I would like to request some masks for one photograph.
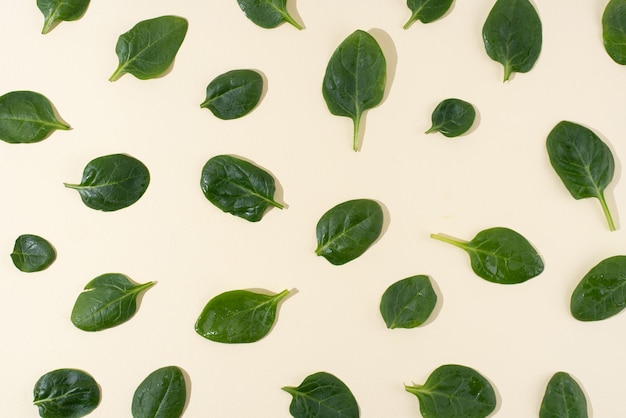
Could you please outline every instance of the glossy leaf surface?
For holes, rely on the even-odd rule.
[[[412,14],[410,18],[404,26],[404,30],[411,26],[414,22],[419,20],[423,23],[429,23],[442,17],[451,7],[453,0],[407,0],[407,7],[411,10]]]
[[[604,47],[609,56],[617,63],[622,65],[626,65],[626,0],[610,0],[606,6],[602,16],[602,34]]]
[[[405,386],[406,391],[415,395],[419,399],[421,415],[425,418],[485,418],[494,411],[497,404],[495,392],[488,380],[476,371],[468,367],[459,365],[444,365],[434,370],[423,385]]]
[[[439,132],[448,137],[454,137],[462,135],[470,129],[475,121],[476,113],[474,106],[466,101],[454,98],[446,99],[439,103],[433,112],[431,118],[432,124],[430,129],[425,132],[427,134],[435,132]]]
[[[588,414],[587,401],[584,393],[579,385],[571,376],[564,372],[557,372],[550,380],[547,386],[540,409],[539,418],[587,418]]]
[[[34,404],[38,408],[40,416],[44,418],[80,418],[92,412],[98,405],[100,401],[100,390],[96,381],[89,375],[81,370],[71,369],[58,369],[47,373],[40,377],[34,387]]]
[[[241,9],[250,20],[257,25],[263,28],[274,28],[286,22],[300,30],[304,28],[296,21],[292,17],[289,13],[286,6],[287,0],[237,0]]]
[[[433,288],[429,277],[424,275],[419,275],[403,279],[389,286],[383,294],[380,305],[380,312],[388,328],[392,329],[397,328],[414,328],[424,323],[429,317],[435,308],[437,300],[437,296]]]
[[[497,0],[490,12],[484,24],[482,32],[484,45],[487,53],[490,58],[502,64],[504,68],[504,81],[508,81],[512,73],[525,73],[531,70],[538,58],[542,47],[542,25],[539,17],[535,9],[529,0]]]
[[[14,264],[20,271],[27,272],[36,272],[41,271],[49,267],[56,260],[56,252],[53,246],[45,239],[39,236],[31,234],[23,234],[16,239],[11,257]]]
[[[548,135],[546,143],[548,155],[552,166],[572,196],[577,199],[593,197],[599,200],[611,231],[616,229],[614,222],[603,192],[613,179],[615,167],[614,159],[610,149],[594,132],[587,128],[569,121],[562,121],[556,125]]]
[[[85,287],[83,292],[78,296],[71,313],[71,321],[78,328],[85,331],[99,331],[119,325],[129,320],[136,313],[138,296],[147,289],[154,285],[154,281],[141,284],[135,283],[123,274],[113,273],[108,273],[99,276],[90,281]]]
[[[116,45],[116,52],[119,62],[118,67],[108,80],[115,81],[123,75],[128,73],[142,80],[155,78],[162,75],[170,68],[187,33],[188,23],[186,19],[176,16],[163,16],[142,21],[120,36]]]
[[[345,383],[335,376],[326,372],[318,372],[306,377],[299,386],[295,387],[288,386],[281,388],[292,396],[292,401],[290,405],[290,412],[293,417],[298,418],[357,418],[360,416],[358,404],[351,391]]]
[[[381,233],[384,219],[382,208],[377,202],[367,199],[357,199],[341,203],[330,209],[321,217],[316,226],[317,246],[315,253],[326,258],[331,264],[341,265],[353,260],[361,255],[377,240]]]
[[[365,31],[357,30],[345,39],[334,52],[330,59],[326,69],[322,87],[323,96],[330,112],[334,115],[349,117],[353,120],[354,129],[353,136],[353,148],[356,152],[359,148],[358,139],[361,119],[364,112],[378,105],[383,99],[386,81],[386,60],[382,50],[376,40]]]
[[[497,227],[481,231],[470,241],[457,240],[440,234],[431,234],[432,238],[451,244],[466,251],[469,255],[473,271],[480,277],[488,281],[501,284],[515,284],[524,282],[540,274],[544,268],[544,264],[539,254],[527,240],[517,232],[507,228]]]
[[[149,374],[141,383],[134,392],[132,403],[132,414],[133,418],[178,418],[182,416],[185,407],[187,395],[187,389],[184,375],[181,369],[175,366],[167,366],[156,370]]]
[[[263,89],[263,78],[258,72],[246,69],[233,70],[220,75],[211,81],[207,87],[206,92],[206,99],[200,106],[208,109],[217,117],[221,119],[228,120],[239,118],[249,113],[256,107],[260,100]]]
[[[44,16],[44,23],[42,33],[45,34],[49,32],[58,22],[65,21],[73,21],[79,19],[86,11],[91,0],[37,0],[37,6]]]
[[[39,93],[31,91],[14,91],[5,94],[0,97],[0,139],[8,143],[35,143],[46,139],[50,134],[56,130],[67,130],[71,128],[59,120],[50,101],[44,96]]]

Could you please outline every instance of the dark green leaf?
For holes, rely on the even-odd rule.
[[[149,282],[142,284],[136,284],[123,274],[113,273],[108,273],[99,276],[90,281],[85,287],[83,292],[79,295],[74,305],[71,315],[71,321],[78,328],[85,331],[98,331],[113,327],[128,321],[135,313],[137,309],[137,298],[144,291],[153,286],[155,282]]]
[[[426,134],[435,132],[439,132],[448,137],[455,137],[463,134],[469,130],[473,124],[475,119],[476,113],[473,105],[460,99],[450,98],[439,103],[433,112],[431,119],[433,124],[430,129],[426,131]]]
[[[557,372],[551,379],[548,384],[542,401],[539,418],[587,418],[588,416],[586,396],[576,381],[566,373],[562,372]]]
[[[334,52],[329,61],[323,82],[323,96],[330,112],[335,115],[348,117],[352,119],[354,125],[353,148],[356,152],[359,148],[358,139],[360,123],[363,112],[378,105],[383,99],[386,81],[386,59],[377,41],[368,33],[361,30],[357,30],[345,39]]]
[[[602,32],[604,47],[609,56],[617,63],[622,65],[626,65],[626,0],[610,0],[606,6],[602,18]]]
[[[285,22],[290,24],[300,30],[304,28],[291,17],[287,10],[286,5],[287,0],[237,0],[241,9],[250,20],[257,25],[263,28],[274,28]]]
[[[147,376],[137,388],[134,394],[132,402],[132,414],[133,418],[179,418],[182,414],[186,403],[187,391],[185,379],[182,370],[175,366],[168,366],[156,370]]]
[[[555,126],[549,134],[546,142],[547,150],[552,166],[568,190],[575,199],[594,197],[599,200],[611,231],[616,229],[603,192],[613,178],[614,172],[614,161],[612,153],[608,147],[594,132],[580,125],[566,121],[562,121]]]
[[[405,386],[406,391],[417,396],[419,400],[421,413],[424,418],[484,418],[491,414],[495,409],[497,402],[495,392],[489,381],[476,371],[468,367],[459,365],[444,365],[434,370],[423,385]]]
[[[27,272],[34,272],[41,271],[49,267],[56,260],[56,252],[52,245],[46,240],[40,236],[29,234],[21,235],[16,239],[11,257],[14,264],[20,271]]]
[[[114,154],[96,158],[88,163],[84,169],[81,184],[72,184],[64,183],[65,187],[77,190],[84,204],[93,209],[105,211],[115,211],[130,206],[141,198],[145,192],[150,182],[150,175],[148,169],[141,161],[124,154]]]
[[[12,91],[0,97],[0,139],[8,143],[33,143],[41,141],[48,137],[54,130],[67,130],[71,128],[59,120],[50,101],[45,97],[38,93],[30,91]]]
[[[290,412],[293,417],[298,418],[357,418],[360,416],[359,409],[357,402],[349,388],[339,379],[333,375],[326,372],[317,372],[305,378],[301,384],[297,387],[292,387],[288,386],[281,388],[293,397],[290,407]]]
[[[221,210],[252,222],[260,221],[268,207],[273,206],[282,210],[283,206],[274,200],[275,186],[275,180],[269,173],[251,163],[229,155],[220,155],[210,159],[203,168],[200,182],[201,188],[206,198]]]
[[[429,23],[442,17],[450,8],[453,0],[407,0],[407,6],[413,12],[410,18],[404,26],[404,29],[408,29],[412,23],[419,20],[423,23]]]
[[[258,341],[269,333],[276,320],[277,307],[280,301],[289,294],[288,289],[274,295],[267,295],[245,290],[235,290],[223,293],[213,298],[206,304],[195,325],[195,329],[198,334],[210,340],[223,343],[249,343]]]
[[[141,21],[128,31],[119,37],[116,47],[116,51],[119,61],[118,67],[109,80],[114,81],[118,79],[124,74],[129,73],[142,80],[155,78],[164,74],[172,64],[179,49],[186,35],[188,24],[186,19],[175,16],[162,16],[157,18]]]
[[[80,418],[92,412],[98,405],[100,401],[100,390],[96,381],[89,375],[82,371],[74,369],[58,369],[42,375],[34,386],[34,404],[38,407],[40,416],[44,418]]]
[[[459,240],[437,234],[431,234],[431,237],[453,245],[462,249],[468,253],[473,271],[480,277],[488,281],[501,284],[515,284],[524,282],[540,274],[544,268],[544,264],[540,256],[528,241],[520,234],[510,229],[501,227],[496,227],[481,231],[470,241]]]
[[[206,90],[206,100],[199,106],[203,108],[207,108],[217,117],[221,119],[228,120],[239,118],[249,113],[256,107],[260,100],[263,89],[263,77],[257,72],[252,70],[243,69],[239,70],[233,70],[220,75],[210,82]]]
[[[482,30],[484,44],[489,57],[503,65],[504,69],[504,81],[508,80],[513,72],[525,73],[531,70],[539,56],[542,44],[542,25],[539,17],[535,9],[529,0],[497,0],[486,20]]]
[[[427,275],[419,275],[406,278],[391,285],[383,294],[380,305],[380,312],[388,328],[414,328],[424,323],[428,318],[436,306],[437,296]]]
[[[321,217],[316,226],[317,246],[315,253],[326,258],[331,264],[341,265],[355,259],[364,253],[378,238],[382,230],[383,220],[383,213],[382,208],[377,202],[367,199],[357,199],[341,203],[330,209]]]
[[[43,14],[45,19],[42,33],[47,34],[59,21],[73,21],[79,19],[86,11],[91,0],[37,0],[37,5],[39,9]]]

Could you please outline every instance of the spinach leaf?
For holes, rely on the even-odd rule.
[[[229,155],[220,155],[212,158],[204,165],[201,176],[200,185],[205,196],[210,202],[223,211],[242,218],[252,222],[260,221],[268,207],[273,206],[283,210],[284,206],[274,200],[275,186],[275,180],[269,173],[251,163]]]
[[[54,130],[69,130],[70,126],[60,121],[56,114],[50,101],[44,96],[39,93],[31,91],[13,91],[0,96],[0,139],[8,143],[35,143],[43,140],[49,136]]]
[[[134,393],[132,404],[132,414],[133,418],[178,418],[182,415],[186,402],[187,391],[185,379],[182,370],[175,366],[167,366],[156,370],[151,373],[143,380]]]
[[[453,0],[407,0],[407,6],[413,12],[410,18],[403,27],[404,29],[408,29],[414,22],[418,20],[425,24],[441,18],[450,8]]]
[[[37,6],[44,16],[44,24],[42,32],[44,34],[48,33],[59,21],[71,21],[78,20],[86,11],[91,0],[37,0]]]
[[[206,100],[199,106],[202,108],[207,108],[217,117],[221,119],[228,120],[239,118],[249,113],[256,107],[260,100],[263,88],[263,78],[258,72],[246,69],[233,70],[220,75],[211,81],[207,87],[206,92]]]
[[[332,418],[357,418],[360,416],[358,404],[348,386],[337,377],[327,372],[317,372],[306,377],[298,387],[288,386],[281,388],[293,397],[290,407],[290,412],[293,417],[298,418],[313,418],[317,417]]]
[[[65,368],[51,371],[40,377],[34,387],[34,404],[38,408],[40,416],[44,418],[80,418],[92,412],[98,405],[100,401],[100,390],[96,381],[89,375],[81,370]]]
[[[439,132],[448,137],[455,137],[463,134],[470,129],[474,122],[476,114],[475,109],[472,104],[462,100],[454,98],[441,101],[434,110],[431,118],[432,124],[431,128],[425,132],[427,134],[435,132]]]
[[[491,414],[495,409],[497,402],[495,392],[489,381],[476,371],[468,367],[460,365],[444,365],[434,370],[423,385],[405,386],[406,391],[417,396],[419,401],[421,414],[425,418],[438,418],[442,417],[453,418],[484,418]]]
[[[383,99],[386,81],[386,59],[377,41],[368,33],[361,30],[357,30],[347,37],[334,52],[329,61],[325,74],[322,91],[325,101],[330,112],[335,115],[349,117],[353,120],[354,129],[353,136],[353,148],[356,152],[359,148],[358,140],[361,120],[363,112],[378,105]]]
[[[90,281],[85,287],[83,292],[78,296],[71,313],[71,321],[78,328],[85,331],[98,331],[113,327],[128,321],[135,313],[137,309],[137,299],[140,294],[154,285],[154,281],[141,284],[133,283],[126,275],[115,273],[108,273],[99,276]]]
[[[274,28],[285,22],[290,24],[299,30],[304,29],[298,22],[294,20],[287,10],[286,4],[287,0],[237,0],[240,7],[246,16],[248,18],[257,25],[263,28]]]
[[[197,320],[195,326],[196,332],[203,337],[213,341],[224,343],[251,343],[259,340],[267,335],[276,321],[276,313],[279,302],[289,294],[288,289],[274,295],[268,295],[245,290],[235,290],[225,292],[211,299],[206,305]]]
[[[436,305],[437,299],[437,295],[434,290],[428,276],[422,275],[418,275],[403,279],[389,286],[381,298],[380,309],[381,314],[388,328],[392,329],[397,328],[414,328],[424,323],[432,313]]]
[[[599,200],[610,230],[614,232],[616,228],[603,192],[613,179],[614,171],[614,161],[613,156],[609,148],[596,134],[586,127],[567,121],[561,121],[552,129],[547,138],[546,144],[549,157],[552,166],[572,196],[577,200],[590,197],[594,197]]]
[[[77,190],[84,204],[93,209],[105,211],[115,211],[130,206],[140,199],[146,191],[150,181],[150,175],[148,169],[141,161],[124,154],[114,154],[96,158],[88,163],[84,169],[81,184],[74,184],[64,183],[65,187]]]
[[[564,372],[558,372],[553,375],[548,384],[542,402],[539,415],[539,418],[587,418],[588,416],[586,396],[576,381],[571,376]]]
[[[353,260],[361,255],[377,240],[381,233],[384,219],[382,208],[377,202],[367,199],[356,199],[341,203],[327,211],[319,220],[316,227],[317,247],[314,253],[327,259],[332,265],[341,265]]]
[[[617,63],[622,65],[626,65],[626,0],[610,0],[606,6],[602,18],[602,32],[604,48],[610,57]]]
[[[520,234],[510,229],[501,227],[496,227],[481,231],[470,241],[457,240],[440,234],[430,234],[432,238],[451,244],[466,251],[469,255],[473,271],[480,277],[488,281],[501,284],[515,284],[524,282],[540,274],[544,268],[544,264],[540,256],[528,241]]]
[[[539,56],[542,44],[542,25],[539,17],[535,9],[529,0],[497,0],[490,12],[484,24],[482,32],[485,49],[490,58],[502,64],[504,68],[504,81],[508,81],[513,72],[525,73],[531,70]]]
[[[109,79],[111,81],[117,81],[123,74],[129,73],[142,80],[151,79],[161,76],[170,68],[181,45],[186,35],[188,24],[186,19],[176,16],[163,16],[142,21],[120,36],[116,45],[116,51],[119,61],[118,67]]]
[[[56,252],[52,245],[45,239],[39,236],[30,234],[23,234],[18,237],[15,242],[13,251],[11,254],[11,258],[14,264],[20,271],[27,272],[36,272],[41,271],[49,267],[56,260]]]
[[[619,313],[626,307],[626,256],[618,255],[603,260],[590,270],[579,283],[571,295],[570,309],[573,316],[580,321],[594,321],[606,319]]]

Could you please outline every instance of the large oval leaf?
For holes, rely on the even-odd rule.
[[[232,70],[220,75],[211,81],[207,87],[206,92],[206,99],[199,107],[209,109],[215,116],[221,119],[228,120],[234,119],[242,117],[250,112],[256,107],[260,100],[263,89],[263,78],[258,72],[246,69]]]
[[[287,0],[237,0],[241,9],[250,20],[257,25],[263,28],[274,28],[285,22],[290,24],[300,30],[304,28],[296,21],[292,17],[287,10],[286,4]]]
[[[587,402],[585,395],[578,383],[568,374],[564,372],[557,372],[552,377],[547,385],[540,409],[539,418],[588,418]]]
[[[132,403],[132,414],[133,418],[179,418],[182,414],[185,408],[187,393],[187,389],[184,375],[181,369],[175,366],[167,366],[156,370],[149,374],[141,383],[134,392]]]
[[[43,35],[47,33],[60,21],[73,21],[79,19],[86,11],[91,0],[37,0],[37,5],[44,16],[44,23],[42,31]]]
[[[626,65],[626,0],[610,0],[606,6],[602,18],[602,32],[604,48],[610,57],[617,63],[622,65]]]
[[[392,329],[397,328],[414,328],[424,323],[429,317],[435,308],[437,300],[437,295],[433,288],[429,277],[424,275],[418,275],[403,279],[395,283],[388,287],[381,298],[380,309],[381,314],[388,328]]]
[[[419,20],[423,23],[429,23],[442,17],[450,8],[453,0],[407,0],[407,5],[413,14],[411,16],[403,28],[408,29],[414,22]]]
[[[39,236],[31,234],[23,234],[18,237],[15,242],[13,251],[11,254],[11,258],[14,264],[20,271],[27,272],[34,272],[41,271],[49,267],[56,260],[56,252],[53,246],[45,239]]]
[[[96,381],[88,374],[80,370],[67,368],[54,370],[45,374],[39,378],[34,387],[34,403],[37,407],[42,418],[79,418],[89,414],[97,407],[100,401],[100,390]]]

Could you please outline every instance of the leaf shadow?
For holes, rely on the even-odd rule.
[[[255,106],[248,114],[250,113],[259,107],[266,96],[268,91],[268,85],[269,81],[265,73],[258,69],[254,68],[253,71],[254,71],[260,75],[263,81],[262,89],[260,97],[258,102]]]
[[[443,293],[440,288],[437,282],[430,276],[428,276],[429,280],[434,291],[437,296],[436,304],[433,310],[425,322],[421,324],[418,328],[422,328],[427,326],[431,323],[434,322],[439,315],[442,309],[443,303]]]
[[[298,0],[292,0],[288,1],[286,6],[289,14],[296,22],[302,26],[302,30],[306,29],[306,25],[297,9],[297,4]],[[288,22],[287,25],[291,26]]]

